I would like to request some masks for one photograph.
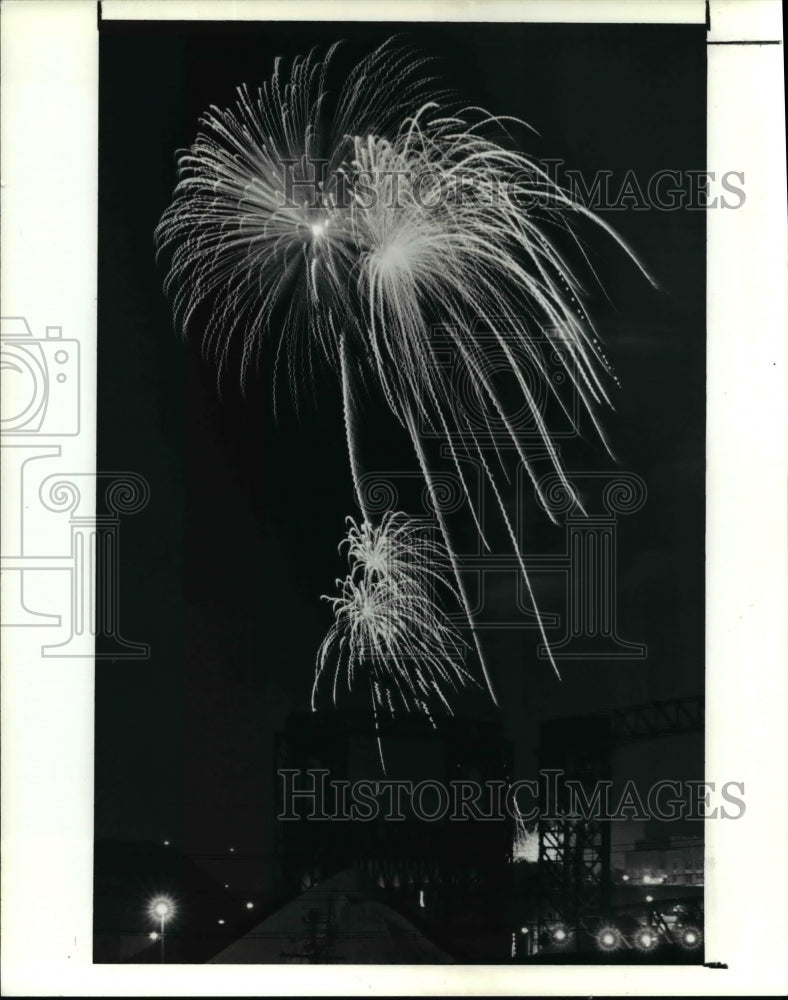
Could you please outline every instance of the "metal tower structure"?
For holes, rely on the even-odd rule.
[[[612,751],[622,746],[663,737],[704,731],[704,702],[702,696],[643,704],[607,712],[550,721],[541,727],[540,771],[561,771],[561,782],[556,782],[550,801],[542,801],[538,826],[539,860],[538,936],[543,941],[551,928],[560,927],[566,941],[573,940],[575,949],[594,925],[608,917],[610,906],[610,821],[571,813],[566,781],[577,782],[589,800],[601,781],[610,779]]]

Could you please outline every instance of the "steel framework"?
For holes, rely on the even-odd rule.
[[[541,729],[540,769],[562,771],[562,782],[555,787],[552,801],[542,801],[538,826],[539,846],[539,891],[537,913],[539,941],[545,942],[555,927],[562,928],[567,945],[579,949],[583,938],[591,934],[594,926],[608,918],[610,910],[610,821],[593,817],[587,818],[570,814],[566,781],[576,782],[590,797],[601,781],[609,780],[612,752],[618,747],[661,737],[704,731],[704,702],[702,696],[643,704],[609,712],[556,720],[544,724]]]

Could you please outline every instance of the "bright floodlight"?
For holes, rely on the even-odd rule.
[[[250,901],[246,903],[246,908],[248,909],[252,909],[254,905],[254,903]]]
[[[163,925],[167,921],[174,915],[175,909],[175,903],[170,897],[162,896],[156,896],[149,904],[148,910],[150,916]]]
[[[623,882],[624,881],[628,881],[629,880],[629,876],[628,874],[624,874],[622,877]]]
[[[555,942],[561,944],[565,942],[568,938],[568,934],[567,930],[563,927],[559,927],[554,930],[553,934],[553,938]]]
[[[151,931],[148,936],[150,940],[154,941],[158,940],[159,936],[158,932],[154,931]]]
[[[682,947],[688,950],[694,950],[700,946],[703,938],[702,932],[697,927],[685,927],[680,936],[679,942]]]
[[[642,951],[648,951],[656,947],[658,941],[657,934],[648,929],[644,929],[637,934],[635,941],[636,946]]]
[[[617,949],[619,945],[619,937],[617,929],[613,926],[603,926],[597,932],[595,936],[598,947],[604,951],[612,951]]]
[[[648,894],[645,898],[648,903],[653,902],[653,896],[649,895]]]

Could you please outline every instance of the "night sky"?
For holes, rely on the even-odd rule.
[[[255,86],[270,76],[276,55],[288,57],[347,38],[347,64],[395,32],[437,60],[441,76],[463,101],[529,121],[539,134],[517,132],[535,159],[561,159],[587,177],[608,169],[619,182],[630,168],[643,181],[659,169],[702,170],[706,162],[704,26],[251,24],[103,23],[100,54],[98,470],[135,471],[150,482],[151,503],[121,526],[120,623],[124,637],[151,645],[149,661],[98,661],[96,697],[96,837],[174,842],[193,855],[224,855],[231,845],[251,859],[248,877],[263,889],[270,879],[272,736],[292,710],[308,710],[315,654],[331,618],[325,600],[343,566],[336,553],[345,516],[354,512],[337,381],[322,372],[295,404],[283,394],[274,422],[268,371],[243,395],[229,380],[218,393],[214,370],[174,333],[170,309],[161,289],[165,268],[154,261],[153,232],[175,184],[175,151],[194,140],[199,116],[210,105],[229,106],[239,83]],[[645,661],[561,662],[562,683],[536,654],[536,631],[487,631],[483,639],[501,704],[500,714],[481,697],[463,709],[502,720],[514,747],[516,777],[535,774],[539,722],[564,715],[702,693],[704,636],[705,224],[703,211],[626,210],[604,213],[660,282],[656,292],[603,234],[587,230],[588,249],[611,301],[593,291],[588,304],[622,387],[604,421],[618,465],[590,434],[566,446],[569,470],[633,471],[647,483],[648,503],[619,526],[619,628],[622,639],[648,644]],[[641,779],[702,777],[702,739],[686,737],[618,756],[620,774]],[[372,395],[364,413],[363,453],[369,470],[418,469],[404,433]],[[528,514],[530,552],[559,552],[565,536],[532,506]],[[564,606],[558,581],[534,577],[541,608],[560,612]]]

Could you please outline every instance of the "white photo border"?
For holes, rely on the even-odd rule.
[[[89,657],[47,661],[32,629],[2,629],[2,847],[3,851],[2,960],[5,995],[399,995],[773,995],[788,992],[787,828],[788,686],[786,679],[786,472],[788,413],[786,406],[786,216],[782,29],[779,0],[688,0],[506,0],[474,3],[403,0],[395,6],[397,20],[620,21],[711,23],[708,54],[708,169],[744,171],[748,199],[738,211],[708,213],[707,662],[707,780],[745,782],[747,813],[736,823],[708,822],[706,844],[706,960],[726,967],[671,966],[370,967],[264,966],[176,966],[92,965],[93,723],[94,661]],[[63,471],[95,474],[95,406],[98,77],[97,5],[91,0],[6,0],[2,8],[2,316],[24,316],[36,337],[53,323],[79,342],[81,361],[80,434],[58,441]],[[276,0],[105,0],[101,16],[123,18],[387,20],[394,16],[394,5],[370,0],[280,2]],[[3,503],[3,552],[12,544],[14,503]],[[3,449],[4,500],[10,496],[10,460]]]

